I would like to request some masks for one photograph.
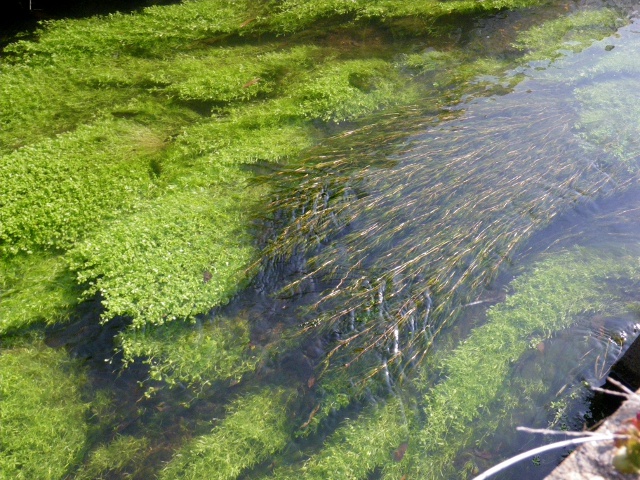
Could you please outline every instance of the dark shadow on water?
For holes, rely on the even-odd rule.
[[[107,1],[95,0],[7,0],[0,10],[0,55],[5,46],[18,39],[32,38],[38,26],[40,21],[68,18],[81,18],[118,12],[126,13],[136,11],[153,5],[168,5],[180,2],[176,0],[111,0]]]

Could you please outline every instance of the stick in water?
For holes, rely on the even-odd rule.
[[[550,444],[524,452],[501,463],[493,467],[481,474],[475,477],[473,480],[485,480],[491,476],[511,466],[520,461],[534,456],[547,451],[567,446],[576,445],[589,442],[603,441],[612,440],[620,436],[618,435],[593,435],[587,437],[561,441]]]

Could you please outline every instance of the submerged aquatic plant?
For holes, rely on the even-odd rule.
[[[235,479],[244,471],[267,459],[286,445],[290,432],[287,415],[287,403],[293,395],[291,391],[280,388],[275,389],[265,388],[258,393],[238,398],[229,405],[227,417],[208,434],[195,438],[186,444],[173,458],[163,471],[160,478],[164,480],[175,479],[204,479],[214,473],[218,479]]]
[[[37,338],[28,343],[23,341],[9,348],[4,347],[0,353],[0,477],[24,480],[38,478],[47,479],[62,478],[81,460],[88,438],[88,426],[86,419],[88,404],[82,399],[82,391],[87,381],[85,373],[81,370],[78,362],[70,359],[64,351],[50,349]]]
[[[151,327],[143,331],[129,330],[120,334],[119,341],[128,359],[140,358],[150,366],[149,379],[156,382],[161,382],[171,387],[178,386],[188,386],[194,389],[203,389],[216,382],[224,381],[239,382],[242,376],[254,370],[259,359],[249,354],[249,324],[241,319],[216,318],[211,320],[198,320],[188,327],[175,322],[165,326]]]
[[[376,469],[392,461],[401,462],[407,450],[408,423],[407,412],[411,417],[411,410],[405,408],[400,398],[392,398],[384,405],[376,405],[363,412],[354,421],[347,421],[336,430],[327,441],[321,451],[304,462],[299,468],[285,467],[276,470],[271,478],[286,480],[303,477],[307,479],[345,478],[354,479],[365,478]]]
[[[513,282],[514,293],[505,302],[488,309],[486,324],[474,330],[465,341],[443,360],[443,380],[425,393],[425,425],[415,430],[421,446],[421,454],[413,458],[416,471],[420,477],[432,478],[455,475],[451,468],[455,455],[468,443],[470,426],[480,417],[491,411],[491,404],[500,394],[501,390],[507,392],[512,390],[506,383],[512,362],[531,348],[532,337],[535,344],[576,322],[581,314],[609,312],[621,307],[621,301],[607,291],[609,285],[617,279],[639,279],[638,261],[636,257],[599,255],[588,250],[576,250],[571,252],[555,254],[538,264],[532,273],[524,275]]]
[[[434,337],[455,314],[460,305],[472,301],[482,285],[491,280],[502,263],[532,233],[574,203],[598,193],[605,193],[631,181],[623,165],[612,163],[603,172],[596,157],[584,158],[577,138],[566,129],[572,117],[552,87],[536,86],[543,91],[534,97],[523,90],[502,98],[500,104],[481,102],[470,105],[460,119],[437,125],[412,137],[391,154],[354,156],[347,150],[329,152],[334,159],[290,171],[289,177],[296,186],[296,196],[284,196],[273,208],[293,210],[295,217],[273,244],[272,257],[277,258],[303,250],[310,252],[306,273],[288,287],[293,290],[309,278],[319,277],[331,285],[311,309],[321,313],[303,328],[310,332],[338,332],[340,336],[326,361],[350,365],[365,358],[384,370],[390,362],[406,366],[423,355]],[[384,142],[384,134],[374,137],[376,143]],[[395,118],[395,129],[402,119]]]

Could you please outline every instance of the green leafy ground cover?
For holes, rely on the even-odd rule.
[[[64,322],[81,300],[97,296],[103,299],[102,323],[122,315],[133,321],[118,339],[127,363],[140,360],[148,364],[150,380],[199,391],[217,381],[246,379],[259,360],[248,352],[252,326],[232,318],[203,321],[198,316],[228,302],[250,279],[257,253],[252,220],[271,196],[269,185],[253,183],[252,165],[267,163],[282,165],[301,155],[345,122],[358,122],[381,109],[426,104],[433,110],[494,83],[480,78],[499,76],[508,64],[505,59],[520,55],[509,45],[503,54],[477,57],[475,49],[458,49],[444,36],[437,51],[424,45],[450,14],[464,15],[537,5],[538,1],[376,2],[315,1],[257,2],[201,0],[129,14],[45,23],[36,42],[22,41],[7,48],[0,67],[0,332],[16,335],[34,326]],[[252,396],[240,396],[229,408],[229,415],[212,433],[187,442],[162,474],[167,478],[201,478],[213,470],[233,479],[284,449],[292,432],[304,422],[315,433],[338,411],[363,398],[362,391],[340,375],[306,379],[308,390],[317,381],[321,410],[289,424],[283,416],[288,394],[267,388]],[[327,448],[311,458],[300,471],[321,477],[333,469],[355,479],[383,466],[406,439],[406,430],[380,431],[408,422],[398,414],[402,405],[392,400],[382,407],[367,409],[358,419],[366,434],[347,424],[328,439]],[[79,478],[129,474],[142,464],[154,441],[141,435],[117,437],[112,443],[95,443],[76,473]],[[557,43],[547,51],[550,58],[569,41],[581,48],[616,28],[614,13],[586,11],[546,25]],[[76,435],[63,460],[51,459],[50,478],[59,478],[84,455],[72,384],[61,383],[71,402],[67,428]],[[524,62],[545,48],[537,40],[545,30],[520,35],[517,47],[527,51]],[[38,355],[24,363],[57,364],[60,353],[38,345]],[[341,441],[354,447],[342,460]],[[18,374],[15,388],[31,388]],[[1,352],[0,360],[10,358],[10,350]]]

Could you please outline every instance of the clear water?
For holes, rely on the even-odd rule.
[[[553,62],[533,62],[492,81],[506,85],[516,76],[526,77],[507,93],[470,100],[451,109],[453,119],[438,121],[411,111],[400,115],[373,140],[371,149],[361,147],[371,134],[352,140],[361,150],[352,154],[349,146],[321,153],[324,162],[300,188],[301,197],[324,198],[324,207],[301,202],[298,210],[315,209],[316,213],[299,216],[294,228],[328,235],[311,254],[311,261],[298,266],[308,275],[293,282],[298,299],[324,314],[342,340],[358,336],[359,328],[346,326],[344,317],[361,307],[361,278],[372,276],[392,290],[384,307],[391,317],[403,319],[396,331],[389,334],[378,358],[395,394],[405,398],[412,389],[398,380],[403,374],[416,375],[414,363],[402,361],[428,351],[427,356],[443,357],[486,320],[486,308],[501,303],[510,291],[509,281],[544,258],[579,247],[596,252],[624,251],[637,256],[640,230],[635,219],[639,201],[634,163],[640,153],[635,118],[638,104],[630,92],[637,91],[638,26],[632,24],[582,52]],[[469,423],[469,436],[456,455],[452,477],[480,472],[502,459],[550,441],[539,436],[515,432],[515,426],[580,430],[598,420],[591,410],[592,386],[602,385],[611,366],[637,334],[640,322],[636,312],[618,311],[579,314],[568,327],[535,344],[522,356],[512,360],[504,387],[518,389],[528,381],[544,385],[533,396],[523,396],[517,405],[504,403],[497,394],[481,416],[496,416],[490,427],[478,415]],[[568,452],[561,451],[536,458],[500,478],[543,478]],[[423,338],[417,340],[418,318],[435,305],[437,314]],[[638,301],[634,281],[619,286],[624,302]],[[437,450],[424,452],[409,439],[407,451],[416,456],[438,454]],[[393,137],[394,127],[409,133],[401,142],[379,140]],[[356,364],[350,350],[336,361]],[[430,288],[415,284],[436,277]],[[312,377],[312,370],[302,370],[300,380]],[[448,380],[430,372],[435,384]],[[395,478],[382,469],[379,476]],[[432,296],[428,302],[417,300],[426,295]],[[332,295],[318,294],[328,288]],[[423,428],[430,428],[428,415]],[[401,307],[393,301],[402,297]],[[356,352],[368,349],[364,343]]]

